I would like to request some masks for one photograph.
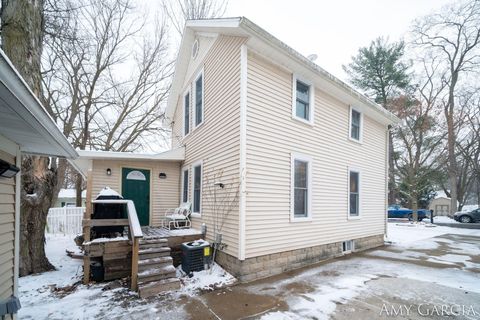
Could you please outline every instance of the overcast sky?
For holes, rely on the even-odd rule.
[[[346,77],[342,69],[342,64],[347,64],[360,46],[366,46],[373,40],[379,36],[388,36],[390,40],[397,40],[403,37],[414,19],[428,14],[453,0],[305,0],[230,0],[226,16],[245,16],[287,44],[306,56],[317,53],[318,58],[315,62],[323,68],[346,81]]]

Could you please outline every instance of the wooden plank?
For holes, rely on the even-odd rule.
[[[138,270],[139,250],[139,238],[133,238],[132,257],[131,278],[131,288],[134,292],[138,290]]]
[[[82,222],[83,226],[93,227],[94,226],[126,226],[130,225],[128,219],[84,219]]]
[[[91,211],[92,205],[91,203],[92,199],[92,188],[93,178],[92,169],[89,169],[87,175],[87,179],[86,202],[86,209],[84,213],[84,219],[90,219],[91,215]],[[83,283],[87,285],[90,281],[90,258],[87,254],[83,259],[84,265],[84,276]],[[89,224],[83,226],[83,235],[85,243],[90,241],[90,233],[91,229]]]

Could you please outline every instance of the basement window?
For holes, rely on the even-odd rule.
[[[344,241],[342,244],[342,252],[345,253],[351,253],[354,249],[354,244],[353,240],[347,240],[349,241]]]

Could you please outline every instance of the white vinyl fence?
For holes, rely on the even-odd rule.
[[[61,208],[50,208],[48,213],[47,220],[46,232],[50,234],[55,234],[74,235],[82,233],[82,222],[83,216],[85,209],[84,207],[63,207]]]

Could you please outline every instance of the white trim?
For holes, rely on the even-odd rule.
[[[193,105],[192,103],[193,111],[192,113],[193,117],[193,125],[190,131],[190,132],[199,127],[205,122],[204,113],[205,115],[205,84],[204,69],[203,66],[199,72],[198,72],[194,78],[192,86],[193,98],[192,96]],[[201,117],[202,115],[202,120],[197,126],[196,121],[196,83],[200,76],[202,77],[202,112]]]
[[[294,222],[311,221],[313,212],[312,203],[313,190],[312,189],[312,179],[313,175],[312,173],[313,161],[312,157],[307,155],[296,153],[291,153],[291,169],[290,192],[290,222]],[[295,160],[306,161],[308,165],[307,186],[307,217],[295,217],[294,212],[294,166]]]
[[[190,181],[190,171],[188,166],[185,166],[181,168],[181,188],[180,201],[180,205],[185,202],[183,198],[184,188],[185,187],[184,183],[185,179],[184,180],[185,171],[186,171],[188,175],[187,186],[187,202],[189,199],[189,187],[188,185]]]
[[[360,219],[362,214],[362,189],[363,191],[362,184],[362,174],[360,169],[350,166],[348,167],[347,178],[347,219],[349,220],[353,220]],[[358,173],[358,186],[359,190],[358,195],[358,215],[354,216],[350,216],[350,173],[353,172]]]
[[[355,251],[355,242],[352,240],[346,240],[342,242],[342,252],[343,254],[347,254],[351,253]],[[345,246],[347,246],[346,243],[350,243],[350,249],[348,250],[343,250],[343,246],[345,242]]]
[[[300,121],[309,125],[314,125],[315,103],[315,88],[313,82],[309,80],[303,78],[296,74],[292,74],[292,119]],[[297,90],[296,85],[298,80],[299,81],[310,87],[309,88],[309,120],[296,116],[296,94]]]
[[[202,205],[202,199],[203,183],[204,169],[203,164],[203,160],[199,160],[191,164],[191,187],[192,207],[192,217],[201,217]],[[195,201],[194,197],[195,177],[195,167],[197,167],[199,166],[201,167],[200,186],[200,212],[194,212],[194,205]]]
[[[349,140],[357,143],[362,144],[363,142],[363,133],[364,119],[364,115],[362,111],[361,111],[357,108],[353,106],[350,106],[349,111],[349,119],[348,136]],[[352,137],[352,114],[353,110],[359,113],[360,115],[360,123],[359,134],[359,138],[358,140]]]
[[[182,134],[183,138],[187,137],[190,133],[192,128],[191,127],[190,123],[191,124],[192,105],[192,101],[191,88],[190,87],[186,89],[186,90],[182,96],[182,107],[183,105],[182,111],[183,109],[182,116],[182,124],[183,122],[182,129]],[[186,110],[185,99],[188,94],[189,96],[189,111],[188,118],[189,124],[188,122],[189,128],[188,133],[185,133],[186,124],[185,119],[185,112]]]
[[[244,44],[240,48],[241,54],[240,85],[240,163],[239,167],[240,181],[239,206],[239,260],[245,260],[246,234],[246,151],[247,129],[247,98],[248,64],[248,47]]]
[[[388,236],[388,212],[389,202],[388,195],[389,167],[389,133],[390,129],[389,126],[386,126],[386,130],[387,129],[385,134],[386,138],[385,150],[385,179],[384,183],[385,183],[384,189],[385,187],[384,198],[385,196],[384,203],[385,207],[384,222],[384,236]]]
[[[83,150],[77,150],[81,160],[82,159],[100,159],[123,160],[121,159],[130,160],[177,160],[181,161],[185,160],[185,147],[180,147],[178,148],[155,154],[140,153],[122,152],[103,151]]]
[[[22,171],[20,170],[15,177],[15,214],[14,227],[14,283],[13,287],[14,295],[18,297],[18,290],[19,268],[20,230],[20,222],[21,192],[21,177]],[[21,152],[19,148],[17,148],[16,155],[16,166],[21,169],[22,157]]]

